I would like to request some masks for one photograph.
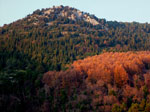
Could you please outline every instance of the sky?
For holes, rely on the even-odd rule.
[[[109,21],[133,22],[133,21],[142,23],[146,23],[146,22],[150,23],[150,0],[0,0],[0,26],[3,26],[4,24],[8,24],[22,18],[27,16],[29,14],[33,14],[31,13],[37,9],[48,8],[50,8],[54,6],[54,5],[57,6],[61,5],[73,7],[85,12],[87,12],[91,14],[93,14],[99,18],[104,18]]]

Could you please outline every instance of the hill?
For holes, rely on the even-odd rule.
[[[4,26],[0,28],[0,55],[4,57],[8,57],[12,59],[3,59],[0,64],[0,70],[8,68],[6,63],[10,63],[14,66],[16,65],[13,63],[22,64],[16,60],[24,60],[25,61],[31,59],[31,61],[36,63],[37,69],[42,69],[39,71],[57,70],[57,71],[67,69],[66,64],[71,64],[75,60],[82,59],[86,57],[102,53],[104,51],[128,51],[145,50],[149,50],[150,41],[150,25],[146,23],[142,24],[134,22],[132,23],[125,23],[113,21],[107,21],[104,19],[100,19],[95,16],[78,10],[67,6],[61,6],[50,8],[35,11],[31,14],[26,17],[19,20],[10,24]],[[22,69],[27,69],[25,68],[32,69],[31,65],[25,65]],[[21,56],[17,59],[15,55],[19,55]],[[29,58],[23,58],[27,56]]]
[[[17,112],[23,111],[28,112],[40,111],[45,112],[53,111],[58,112],[67,111],[92,112],[90,111],[103,112],[125,112],[127,111],[132,112],[139,111],[150,112],[150,51],[150,24],[143,24],[135,22],[127,23],[112,21],[107,21],[104,19],[100,19],[95,16],[85,12],[80,11],[77,9],[66,6],[54,6],[54,7],[35,11],[31,14],[10,24],[0,27],[0,110],[3,112],[8,112],[12,111]]]

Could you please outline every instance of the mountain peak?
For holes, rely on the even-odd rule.
[[[41,16],[45,16],[46,17],[54,15],[56,18],[60,17],[64,17],[74,21],[83,20],[85,22],[87,22],[93,25],[100,25],[100,24],[97,20],[97,18],[87,13],[83,12],[79,10],[68,6],[64,6],[60,5],[61,6],[53,6],[53,8],[49,8],[41,10],[40,12],[40,10],[36,10],[33,14],[37,14]]]

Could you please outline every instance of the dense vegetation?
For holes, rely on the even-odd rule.
[[[69,19],[66,17],[58,16],[59,12],[63,10],[69,14],[72,14],[72,11],[77,11],[76,9],[68,7],[57,8],[53,7],[54,11],[50,14],[42,15],[47,9],[37,10],[30,15],[11,24],[0,27],[0,110],[5,112],[15,111],[13,112],[28,111],[28,112],[35,111],[77,111],[104,111],[108,112],[112,110],[114,112],[126,112],[124,111],[134,112],[135,110],[148,112],[150,111],[149,88],[149,82],[150,52],[140,52],[114,53],[111,52],[119,51],[131,51],[150,50],[150,24],[142,24],[134,22],[132,23],[127,23],[107,21],[104,19],[99,19],[92,15],[88,15],[98,21],[101,24],[94,25],[81,19],[73,20]],[[80,60],[88,56],[92,56],[107,51],[112,51],[109,53],[104,53],[104,54]],[[79,61],[73,62],[78,59]]]
[[[45,107],[44,109],[48,111],[54,110],[57,111],[78,111],[89,112],[93,111],[100,112],[111,112],[109,111],[116,112],[150,112],[150,52],[128,52],[126,53],[104,53],[100,55],[89,57],[83,60],[79,60],[73,63],[72,67],[68,70],[64,72],[57,72],[51,71],[44,74],[43,81],[45,84],[45,91],[49,99],[44,103]]]
[[[32,15],[28,15],[27,17],[8,25],[4,25],[4,27],[0,28],[0,52],[3,56],[8,54],[4,52],[9,52],[13,55],[20,53],[27,56],[32,60],[34,60],[44,67],[47,71],[50,70],[59,70],[66,69],[66,64],[70,64],[75,60],[84,58],[85,57],[101,53],[103,51],[120,51],[143,50],[150,50],[150,25],[146,23],[147,24],[140,24],[135,22],[131,23],[126,23],[107,21],[104,19],[99,19],[94,16],[94,18],[101,24],[97,25],[93,25],[89,23],[82,20],[71,20],[66,17],[58,16],[60,11],[64,10],[69,13],[74,9],[67,7],[61,8],[52,8],[55,10],[49,15],[42,15],[46,9],[40,10],[35,11]],[[22,60],[29,60],[23,57]],[[7,63],[6,61],[2,63]]]
[[[75,61],[68,70],[59,72],[55,71],[49,71],[43,75],[36,72],[36,70],[29,71],[19,70],[14,72],[6,73],[1,74],[0,99],[0,105],[1,111],[7,112],[12,111],[28,111],[26,112],[34,111],[38,111],[47,112],[52,111],[56,112],[65,111],[77,111],[86,112],[90,111],[103,112],[140,112],[150,112],[150,51],[145,51],[143,52],[137,52],[115,53],[105,53],[91,57],[86,58],[82,60]]]

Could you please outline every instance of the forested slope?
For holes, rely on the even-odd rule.
[[[2,112],[12,111],[17,112],[23,111],[27,112],[36,111],[40,111],[47,112],[52,111],[56,112],[67,111],[92,112],[90,111],[103,112],[133,112],[137,111],[150,112],[150,51],[141,51],[137,52],[103,53],[103,54],[85,58],[86,59],[76,61],[70,66],[68,70],[64,71],[50,71],[43,74],[40,74],[34,70],[30,71],[18,70],[13,72],[5,73],[6,72],[1,73],[0,88],[0,107]]]
[[[150,51],[145,51],[143,52],[137,52],[115,53],[105,53],[98,55],[86,58],[83,60],[79,60],[74,62],[69,70],[63,72],[59,72],[51,71],[44,74],[43,81],[45,84],[46,93],[48,93],[52,99],[47,101],[48,104],[46,109],[60,111],[64,110],[65,111],[78,111],[89,112],[93,111],[100,112],[139,112],[143,111],[144,112],[150,112]],[[51,105],[50,109],[48,105]],[[59,108],[57,107],[59,104]]]
[[[7,52],[11,52],[12,55],[19,55],[18,52],[31,58],[30,59],[35,61],[40,64],[37,66],[40,68],[45,68],[46,71],[51,70],[59,70],[66,69],[66,64],[69,64],[78,59],[82,59],[85,57],[102,53],[104,51],[122,51],[149,50],[150,42],[150,25],[146,23],[142,24],[134,22],[132,23],[127,23],[111,21],[107,21],[104,19],[100,19],[93,15],[87,14],[89,13],[82,12],[74,8],[61,6],[59,7],[55,7],[41,10],[37,10],[31,14],[24,18],[12,23],[8,25],[4,25],[4,26],[0,28],[0,55],[7,55]],[[7,60],[0,64],[2,70],[7,66],[1,66],[7,64]],[[26,57],[22,60],[28,60]]]
[[[149,94],[150,90],[150,76],[149,78],[150,68],[150,24],[147,23],[143,24],[135,22],[130,23],[111,21],[107,21],[104,19],[100,19],[95,16],[67,6],[55,7],[35,11],[31,14],[10,24],[0,27],[0,110],[6,112],[12,111],[17,112],[24,111],[28,112],[35,111],[41,111],[46,112],[53,111],[57,112],[64,111],[81,111],[86,112],[90,111],[107,112],[113,111],[114,112],[127,112],[141,111],[150,112],[150,98]]]

